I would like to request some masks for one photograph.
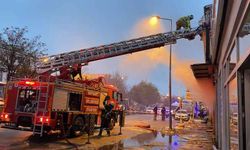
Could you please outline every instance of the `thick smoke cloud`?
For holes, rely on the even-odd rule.
[[[172,78],[184,84],[187,89],[192,93],[192,97],[196,100],[203,101],[209,108],[210,112],[213,112],[212,108],[215,97],[214,92],[214,87],[211,81],[207,79],[196,80],[189,65],[196,63],[200,63],[193,60],[186,60],[180,59],[176,56],[174,50],[172,53]],[[162,64],[169,68],[169,50],[168,46],[164,46],[166,47],[157,48],[146,51],[141,52],[126,56],[120,61],[119,68],[125,72],[129,77],[136,78],[146,78],[153,70],[157,65]],[[151,34],[160,33],[168,30],[163,28],[161,24],[157,24],[159,25],[154,27],[149,26],[147,18],[139,22],[132,31],[131,38],[149,35]],[[190,49],[191,47],[192,41],[190,41]]]

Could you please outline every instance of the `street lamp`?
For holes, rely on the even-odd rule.
[[[169,119],[169,130],[172,131],[172,112],[171,114],[172,106],[172,86],[171,81],[173,80],[171,80],[172,64],[172,44],[170,44],[170,48],[169,63],[169,97],[170,101],[169,110],[170,114]],[[170,30],[172,33],[172,19],[160,17],[161,16],[155,16],[151,18],[151,20],[154,19],[152,20],[158,19],[170,21]]]

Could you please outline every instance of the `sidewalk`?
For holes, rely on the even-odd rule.
[[[203,150],[212,150],[213,148],[213,129],[211,125],[202,123],[198,121],[195,121],[191,122],[186,122],[184,123],[184,127],[183,129],[179,128],[178,130],[178,123],[176,127],[176,132],[179,137],[180,141],[179,140],[181,147],[180,145],[179,149],[184,149]]]

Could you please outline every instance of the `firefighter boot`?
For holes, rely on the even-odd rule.
[[[100,130],[98,136],[99,137],[103,136],[102,135],[103,128],[100,128]]]
[[[110,136],[110,131],[111,130],[107,129],[107,135]]]

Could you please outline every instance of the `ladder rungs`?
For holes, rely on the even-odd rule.
[[[40,127],[44,125],[40,124],[36,124],[33,126],[39,126]]]
[[[42,115],[41,116],[37,116],[36,114],[35,119],[38,117],[44,117],[47,112],[47,111],[46,107],[47,109],[48,98],[49,86],[40,86],[39,94],[37,98],[37,100],[38,104],[36,108],[37,108],[37,113],[42,112]],[[42,136],[43,134],[44,128],[44,124],[43,123],[41,124],[34,124],[33,130],[33,134],[38,134]],[[41,107],[40,105],[41,103]]]

